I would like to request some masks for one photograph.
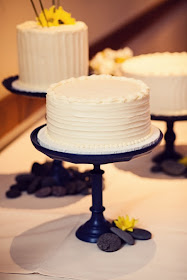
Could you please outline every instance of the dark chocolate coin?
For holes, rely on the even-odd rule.
[[[19,185],[18,184],[14,184],[12,185],[11,185],[9,189],[12,190],[19,190]]]
[[[6,197],[9,198],[16,198],[20,196],[21,196],[21,192],[17,189],[13,189],[6,192]]]
[[[87,188],[87,183],[85,181],[79,180],[74,181],[76,182],[76,193],[80,193],[85,189]]]
[[[158,173],[162,171],[162,167],[159,165],[154,165],[151,169],[152,172],[154,173]]]
[[[67,192],[65,187],[61,186],[53,186],[52,189],[52,195],[58,197],[65,196]]]
[[[110,233],[104,233],[106,234],[102,234],[99,238],[97,242],[97,246],[103,251],[108,252],[113,252],[119,250],[121,246],[121,240],[116,234]]]
[[[36,192],[39,188],[40,187],[41,177],[40,176],[36,176],[29,186],[27,188],[27,192],[28,194],[32,194]]]
[[[69,182],[66,186],[67,193],[68,195],[72,195],[76,194],[76,181],[71,181],[73,182]]]
[[[183,175],[186,171],[186,167],[184,165],[173,160],[166,160],[162,162],[161,166],[163,170],[166,174],[174,176],[178,176]]]
[[[35,196],[41,198],[47,197],[51,194],[52,190],[51,187],[46,187],[42,188],[37,191],[36,190]]]
[[[31,173],[32,171],[32,174],[36,175],[34,176],[39,176],[40,174],[41,166],[42,165],[36,162],[34,162],[32,166]]]
[[[80,192],[82,193],[80,194],[84,195],[88,195],[92,194],[92,189],[90,188],[86,188]]]
[[[139,240],[147,240],[151,239],[151,233],[148,231],[143,229],[137,228],[135,228],[134,227],[133,232],[128,231],[128,232],[134,239]]]
[[[40,163],[35,162],[32,166],[31,172],[36,176],[48,176],[48,174],[49,174],[52,167],[52,162],[47,162],[43,164],[38,164]]]
[[[130,245],[134,245],[135,241],[133,237],[126,231],[124,231],[116,227],[111,227],[110,230],[117,235],[124,241],[128,244]]]
[[[56,182],[54,178],[52,177],[46,176],[48,177],[43,177],[41,181],[41,186],[43,189],[43,187],[56,185]]]
[[[16,182],[20,185],[26,185],[30,183],[34,179],[34,175],[29,173],[25,174],[20,174],[15,177]]]

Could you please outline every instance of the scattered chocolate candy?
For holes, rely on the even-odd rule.
[[[56,184],[56,182],[54,178],[52,177],[46,176],[48,177],[43,177],[41,181],[41,186],[42,188],[48,186],[52,186]]]
[[[62,186],[53,186],[52,189],[52,195],[58,197],[65,196],[67,192],[66,188]]]
[[[151,170],[153,173],[158,173],[162,172],[162,167],[160,165],[156,165],[152,167]]]
[[[76,185],[76,193],[80,193],[85,189],[87,188],[87,183],[85,181],[77,180],[75,181]]]
[[[52,190],[51,187],[46,187],[42,188],[37,191],[36,190],[35,196],[41,198],[47,197],[51,194]]]
[[[134,245],[135,241],[133,237],[126,231],[124,231],[116,227],[111,227],[110,230],[124,241],[128,244],[130,245]]]
[[[34,175],[29,173],[25,174],[20,174],[15,177],[16,182],[20,185],[26,185],[30,183],[34,179]]]
[[[35,162],[32,167],[32,173],[20,174],[16,176],[16,184],[12,185],[9,190],[16,190],[20,192],[25,191],[29,194],[36,194],[37,197],[46,197],[50,195],[56,196],[73,195],[80,193],[86,195],[91,193],[91,180],[90,171],[79,172],[77,167],[70,168],[64,169],[63,167],[59,175],[58,182],[53,175],[55,166],[52,162],[47,162],[43,164],[38,164],[40,163]],[[50,187],[50,192],[48,188],[46,191],[46,187]],[[40,190],[44,187],[44,191]],[[9,195],[13,197],[14,195]]]
[[[36,176],[48,176],[49,173],[52,166],[52,162],[47,162],[43,164],[40,164],[36,162],[33,165],[31,170],[32,174],[34,174]]]
[[[81,192],[82,195],[88,195],[92,194],[92,189],[91,188],[87,188],[82,191]]]
[[[13,189],[6,192],[7,199],[8,198],[16,198],[20,196],[21,196],[21,192],[17,189]]]
[[[21,192],[24,191],[28,190],[27,189],[27,186],[31,183],[34,178],[34,175],[32,174],[26,173],[28,174],[23,174],[17,175],[15,179],[18,184],[18,187]]]
[[[12,190],[19,190],[19,185],[18,184],[14,184],[12,185],[11,185],[9,189]]]
[[[68,196],[69,195],[73,195],[77,193],[76,190],[76,181],[71,181],[73,182],[69,182],[66,186]]]
[[[147,240],[151,239],[151,233],[149,231],[142,229],[138,228],[134,228],[133,231],[133,232],[128,231],[129,234],[136,240]]]
[[[98,239],[97,244],[98,248],[102,250],[102,251],[109,252],[113,252],[119,250],[121,247],[121,240],[116,234],[110,233],[104,233],[106,234],[102,234]]]
[[[29,186],[27,188],[27,192],[28,194],[32,194],[36,192],[40,187],[41,177],[40,176],[36,176]]]
[[[173,160],[167,160],[163,161],[161,165],[162,169],[166,174],[174,176],[178,176],[183,175],[186,171],[186,167],[184,165]]]

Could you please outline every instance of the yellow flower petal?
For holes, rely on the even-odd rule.
[[[130,220],[128,215],[125,216],[127,217],[119,216],[117,220],[114,220],[115,225],[119,228],[124,231],[127,230],[132,232],[134,227],[138,220],[137,220],[133,218]]]
[[[38,19],[37,17],[37,20],[38,24],[43,26],[43,27],[47,26],[49,27],[54,26],[58,26],[62,24],[75,24],[76,20],[75,19],[71,17],[71,14],[63,10],[63,9],[61,6],[57,8],[56,9],[54,5],[47,10],[48,9],[44,9],[44,12],[41,12]]]
[[[121,64],[119,63],[123,63],[125,60],[125,58],[123,57],[117,57],[116,59],[115,57],[115,62]]]
[[[179,158],[178,162],[186,166],[187,166],[187,157],[184,157],[180,159]]]

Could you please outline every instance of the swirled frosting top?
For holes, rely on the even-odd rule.
[[[54,100],[57,99],[58,101],[63,100],[63,102],[71,103],[72,102],[97,103],[112,103],[110,102],[121,103],[128,102],[143,98],[145,96],[149,95],[149,88],[142,81],[130,78],[122,77],[118,77],[107,75],[93,75],[89,76],[84,76],[77,78],[73,78],[56,83],[51,85],[47,91],[47,97],[53,98]]]
[[[164,53],[160,53],[146,54],[132,57],[130,59],[123,63],[122,68],[122,69],[125,75],[125,73],[130,73],[130,74],[146,76],[146,75],[155,76],[159,76],[180,75],[187,75],[187,52],[183,52],[179,53],[177,52],[173,53],[165,52]]]
[[[29,31],[41,33],[47,33],[62,32],[60,31],[67,32],[73,32],[78,30],[87,29],[87,25],[84,22],[80,21],[76,21],[75,24],[64,24],[57,26],[43,27],[37,24],[37,22],[33,21],[27,21],[21,24],[17,25],[17,29],[24,31]]]

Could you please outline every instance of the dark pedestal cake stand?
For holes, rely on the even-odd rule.
[[[77,177],[78,171],[74,171],[71,167],[71,174],[69,174],[68,170],[64,168],[63,163],[61,159],[56,160],[55,158],[50,167],[48,163],[44,164],[45,165],[41,167],[41,173],[39,169],[40,165],[36,163],[33,167],[33,169],[38,169],[37,171],[37,175],[45,176],[49,176],[53,178],[57,185],[63,184],[62,185],[64,186],[70,179],[71,176],[72,178],[72,173],[75,172],[74,176],[74,178],[79,177],[79,179],[84,180],[84,176],[78,176]],[[15,89],[13,86],[13,82],[17,80],[18,80],[19,76],[17,74],[16,76],[12,76],[5,79],[4,79],[2,83],[6,89],[15,94],[29,97],[42,98],[46,98],[46,92],[30,92],[28,91]],[[43,170],[45,170],[46,168],[47,174],[48,175],[43,175]]]
[[[165,121],[167,125],[167,129],[165,135],[164,134],[165,144],[164,151],[153,158],[153,162],[160,164],[164,161],[167,160],[177,160],[183,157],[182,156],[182,155],[175,151],[175,142],[176,136],[174,131],[173,129],[175,120],[176,121],[182,121],[187,120],[187,115],[179,116],[173,116],[151,115],[151,119],[154,120]]]
[[[140,156],[151,151],[156,145],[158,145],[162,138],[162,133],[157,129],[159,133],[157,135],[154,140],[150,141],[148,144],[143,146],[138,149],[132,151],[124,152],[113,154],[102,154],[98,155],[84,154],[76,154],[60,152],[46,148],[40,145],[37,138],[38,132],[45,126],[40,126],[33,131],[31,135],[31,140],[36,149],[45,154],[49,157],[56,160],[62,160],[73,163],[78,164],[93,164],[94,168],[91,172],[92,180],[92,206],[90,209],[92,213],[91,218],[86,223],[79,227],[76,233],[77,238],[83,241],[92,243],[96,243],[100,235],[109,231],[111,224],[104,218],[103,213],[104,209],[102,202],[102,176],[104,171],[100,169],[100,165],[104,164],[124,161],[128,161],[132,159]]]

